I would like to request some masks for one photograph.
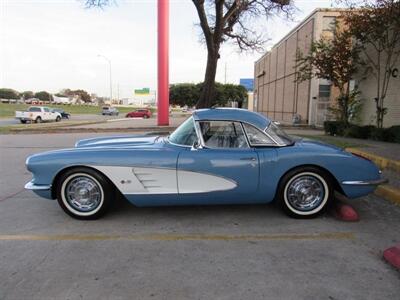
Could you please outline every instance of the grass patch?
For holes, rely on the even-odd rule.
[[[58,108],[63,109],[67,112],[73,115],[76,114],[101,114],[102,106],[78,105],[42,105],[52,108]],[[7,117],[15,117],[15,111],[19,110],[23,111],[29,108],[32,105],[24,104],[18,104],[0,103],[0,117],[6,118]],[[121,114],[125,114],[133,110],[137,109],[137,107],[117,107],[120,113]]]
[[[349,140],[345,138],[321,135],[296,135],[304,138],[311,139],[334,145],[341,148],[356,147],[366,147],[366,145]]]

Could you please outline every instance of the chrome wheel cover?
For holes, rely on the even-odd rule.
[[[102,202],[103,194],[102,190],[97,181],[94,180],[90,177],[82,175],[74,177],[67,182],[65,186],[64,192],[64,196],[66,201],[71,208],[79,212],[86,213],[91,212],[97,209]]]
[[[325,197],[325,189],[324,184],[316,177],[309,174],[296,177],[290,181],[286,189],[286,197],[289,204],[296,210],[305,212],[314,210],[320,206],[323,201]]]

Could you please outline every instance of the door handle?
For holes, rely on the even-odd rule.
[[[256,158],[254,157],[244,157],[242,158],[239,159],[241,160],[256,161]]]

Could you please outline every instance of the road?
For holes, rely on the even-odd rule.
[[[352,201],[362,220],[356,223],[344,223],[327,214],[315,220],[297,220],[288,218],[272,205],[214,206],[155,208],[137,208],[119,200],[111,212],[101,220],[87,222],[74,220],[64,214],[55,201],[42,199],[21,188],[31,178],[24,166],[25,157],[34,153],[72,146],[77,139],[100,135],[92,133],[74,134],[0,135],[0,172],[0,299],[266,299],[397,299],[400,292],[400,274],[381,259],[383,249],[399,242],[400,222],[400,208],[372,195]]]
[[[120,115],[118,116],[104,116],[100,114],[75,114],[69,119],[62,119],[61,123],[62,122],[67,124],[72,121],[99,121],[113,119],[119,119],[125,117]],[[0,118],[0,126],[4,126],[21,124],[20,121],[14,118]]]

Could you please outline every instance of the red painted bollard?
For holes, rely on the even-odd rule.
[[[157,115],[157,121],[158,126],[169,126],[169,0],[158,0],[158,69],[157,99],[158,114]]]

